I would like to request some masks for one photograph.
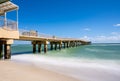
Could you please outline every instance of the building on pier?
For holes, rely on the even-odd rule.
[[[2,51],[4,47],[4,57],[5,59],[9,59],[11,55],[10,56],[11,53],[10,48],[12,47],[10,47],[13,42],[13,39],[19,39],[18,23],[18,11],[19,7],[15,4],[13,3],[9,0],[0,0],[0,52],[1,56],[0,54],[1,57],[3,52]],[[14,18],[16,18],[16,20],[15,21],[7,18],[7,14],[12,11],[16,11],[16,14]]]

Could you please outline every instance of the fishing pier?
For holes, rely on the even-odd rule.
[[[48,48],[48,44],[50,44],[50,49],[53,50],[53,49],[55,50],[59,49],[60,51],[63,47],[64,48],[76,47],[82,45],[87,45],[91,43],[90,41],[80,40],[82,39],[68,38],[64,38],[53,36],[48,35],[44,34],[40,34],[39,32],[33,30],[29,31],[19,31],[18,24],[18,14],[19,6],[13,3],[9,0],[0,0],[0,56],[2,56],[3,54],[4,59],[10,59],[11,57],[11,45],[13,44],[14,40],[31,41],[31,43],[33,46],[33,53],[36,53],[37,51],[36,52],[37,48],[39,53],[43,52],[42,51],[42,45],[44,45],[44,53],[46,53]],[[17,11],[15,12],[16,14],[15,16],[16,20],[15,21],[8,19],[7,18],[7,13],[8,13],[12,11]]]

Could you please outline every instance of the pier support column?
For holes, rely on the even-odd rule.
[[[71,40],[70,45],[70,47],[73,47],[73,42]]]
[[[42,50],[41,45],[43,44],[39,43],[38,46],[38,53],[41,53]]]
[[[36,44],[33,44],[33,53],[36,53]]]
[[[33,49],[33,53],[36,53],[36,41],[32,41]]]
[[[3,44],[0,44],[0,60],[3,56]]]
[[[4,59],[10,59],[11,57],[11,44],[13,44],[13,40],[8,40],[4,41]]]
[[[47,44],[44,44],[44,53],[48,52],[47,51]]]
[[[64,41],[63,45],[64,43],[64,48],[66,48],[66,43]]]
[[[49,49],[53,50],[53,42],[50,42],[51,48]]]
[[[59,42],[59,50],[61,50],[62,46],[62,42]]]
[[[73,47],[75,47],[75,42],[73,42]]]
[[[80,42],[78,42],[78,46],[82,45],[82,43]]]
[[[47,47],[48,41],[44,41],[44,53],[47,53]]]
[[[79,44],[81,43],[79,42],[77,42],[77,46],[80,46]]]
[[[11,57],[11,45],[9,44],[4,44],[4,59],[10,59]]]
[[[76,48],[78,46],[78,42],[76,40]]]
[[[71,47],[74,47],[73,41],[71,41]]]
[[[69,42],[69,47],[71,47],[71,42]]]
[[[55,42],[55,50],[57,50],[57,42]]]
[[[67,42],[67,48],[69,48],[69,42]]]
[[[76,40],[74,43],[74,47],[76,47]]]

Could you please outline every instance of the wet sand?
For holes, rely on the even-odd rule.
[[[14,62],[7,60],[0,60],[0,81],[80,81],[71,77],[66,76],[58,73],[47,70],[42,68],[38,68],[32,65],[27,65],[19,63]]]

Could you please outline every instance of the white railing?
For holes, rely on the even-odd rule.
[[[53,38],[53,36],[41,33],[40,32],[38,36],[44,38]]]
[[[24,30],[19,30],[20,37],[21,36],[33,36],[37,37],[38,35],[36,31],[32,31]]]
[[[36,32],[38,31],[33,30],[27,31],[29,30],[19,30],[20,37],[21,36],[25,36],[34,37],[47,38],[56,38],[53,36],[41,33]]]
[[[74,40],[71,38],[65,38],[57,37],[53,35],[43,34],[45,33],[40,33],[34,30],[29,30],[31,31],[27,30],[19,29],[19,35],[21,36],[32,37],[45,38],[51,39],[62,40]]]
[[[4,20],[1,16],[0,18],[0,27],[3,27],[4,25]]]
[[[8,19],[5,21],[5,19],[1,17],[0,18],[0,27],[7,30],[12,30],[10,31],[14,30],[13,31],[19,30],[17,28],[17,22],[16,22],[12,20]]]

